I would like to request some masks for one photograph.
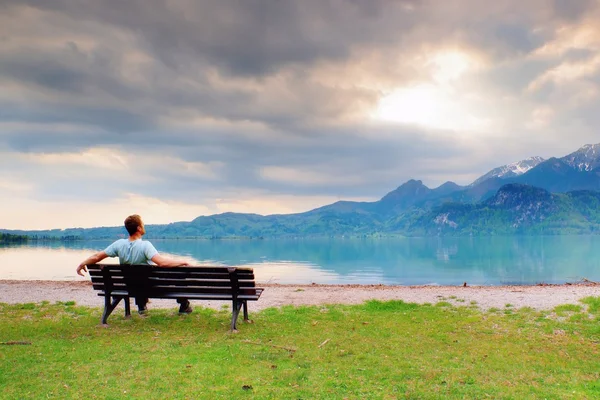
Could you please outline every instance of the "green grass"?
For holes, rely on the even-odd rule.
[[[239,334],[228,334],[229,311],[203,309],[197,305],[193,314],[179,317],[174,310],[152,310],[148,318],[123,319],[120,309],[111,316],[108,329],[99,326],[100,308],[79,307],[73,303],[0,305],[0,399],[68,398],[73,399],[239,399],[388,399],[403,398],[426,399],[498,398],[515,399],[530,398],[575,399],[600,397],[600,298],[586,298],[581,306],[562,306],[546,313],[526,308],[485,312],[469,307],[455,307],[445,302],[429,305],[372,301],[358,306],[284,307],[251,314],[256,324],[240,324]],[[8,346],[7,342],[31,342]],[[557,317],[567,312],[569,318]]]

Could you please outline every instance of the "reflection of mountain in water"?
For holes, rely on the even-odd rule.
[[[315,282],[409,284],[461,284],[466,281],[470,284],[523,284],[572,282],[584,278],[600,280],[600,236],[587,236],[520,237],[492,237],[466,238],[462,237],[386,239],[317,239],[295,240],[153,240],[159,251],[193,258],[201,263],[218,263],[228,265],[250,265],[259,270],[263,267],[265,272],[289,269],[290,278],[296,272],[306,278],[305,283]],[[64,243],[51,243],[37,246],[53,248],[88,249],[92,252],[102,249],[110,242],[101,241]],[[286,283],[283,277],[278,282]],[[315,279],[310,279],[311,272]]]

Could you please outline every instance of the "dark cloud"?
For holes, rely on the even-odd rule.
[[[347,58],[354,43],[371,43],[383,37],[386,33],[379,24],[383,13],[392,13],[397,18],[396,22],[405,29],[413,24],[402,6],[413,3],[409,0],[375,1],[338,0],[325,2],[312,0],[300,2],[272,0],[239,0],[227,1],[215,0],[168,2],[162,0],[83,2],[73,0],[27,1],[11,2],[51,11],[59,11],[79,20],[93,20],[139,34],[147,45],[165,64],[177,69],[181,62],[192,61],[189,56],[199,57],[234,74],[256,76],[268,74],[289,63],[309,64],[321,58]]]
[[[585,19],[598,2],[549,0],[484,2],[463,0],[453,2],[384,0],[316,0],[296,1],[262,0],[145,1],[5,0],[0,7],[0,84],[7,88],[0,93],[1,148],[8,153],[76,153],[100,147],[163,161],[163,156],[189,163],[221,163],[212,176],[177,170],[177,165],[151,169],[152,184],[138,178],[150,173],[141,169],[115,178],[115,170],[89,167],[88,173],[71,173],[61,167],[24,171],[21,176],[39,182],[37,196],[91,197],[97,184],[113,188],[113,194],[133,193],[195,202],[200,198],[236,188],[251,188],[269,193],[358,197],[382,195],[409,178],[420,178],[433,185],[458,175],[466,185],[469,174],[486,173],[486,169],[517,160],[508,157],[537,155],[531,144],[543,143],[525,128],[536,106],[558,107],[557,99],[571,92],[550,81],[533,92],[527,89],[531,82],[566,60],[585,62],[597,55],[598,48],[571,49],[560,55],[538,57],[535,52],[558,37],[556,28]],[[366,115],[386,90],[422,83],[434,70],[424,56],[440,50],[457,49],[473,56],[484,65],[469,72],[469,82],[457,81],[458,90],[450,95],[458,101],[476,91],[482,98],[464,100],[465,104],[486,105],[493,113],[491,133],[449,131],[370,123]],[[274,166],[332,178],[314,182],[277,180],[263,172]],[[596,122],[597,99],[574,114],[588,126]],[[566,143],[567,130],[549,129],[546,143]],[[598,73],[586,78],[590,85],[598,85]],[[591,131],[583,130],[577,138],[591,137]]]
[[[501,23],[494,27],[492,31],[493,35],[497,38],[498,42],[502,43],[504,47],[524,53],[528,53],[542,45],[546,39],[542,34],[535,32],[535,28],[514,23]]]
[[[115,108],[104,108],[100,106],[85,106],[71,105],[66,109],[54,103],[44,102],[39,102],[34,104],[14,105],[8,104],[0,114],[5,121],[31,122],[39,124],[68,123],[78,125],[88,125],[92,127],[106,129],[103,133],[90,135],[85,133],[86,129],[82,129],[83,133],[75,134],[68,132],[49,133],[40,127],[26,135],[17,132],[13,134],[7,133],[0,134],[5,135],[7,144],[17,149],[31,148],[48,149],[58,146],[62,148],[81,146],[111,142],[120,141],[126,133],[145,130],[153,126],[153,115],[143,115],[123,109]]]
[[[597,0],[553,0],[552,4],[553,6],[554,15],[558,16],[562,19],[566,20],[575,21],[580,19],[587,14],[590,10],[598,6]]]

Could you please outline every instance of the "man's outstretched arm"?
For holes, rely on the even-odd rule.
[[[83,276],[84,276],[83,272],[87,272],[87,270],[86,266],[88,265],[95,264],[108,257],[108,255],[103,251],[101,251],[91,256],[82,262],[81,262],[76,271],[78,275]]]
[[[156,264],[161,267],[169,267],[186,266],[189,264],[186,262],[180,261],[164,257],[159,254],[157,254],[150,259]]]

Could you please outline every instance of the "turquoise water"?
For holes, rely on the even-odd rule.
[[[426,238],[271,240],[153,240],[155,247],[162,253],[199,265],[253,266],[259,281],[277,283],[392,284],[405,285],[459,285],[465,282],[471,285],[490,285],[576,282],[585,279],[600,281],[600,236],[548,236],[542,237]],[[85,242],[38,244],[23,246],[0,247],[0,279],[83,280],[74,273],[77,264],[89,255],[106,247],[110,241],[90,241]]]

